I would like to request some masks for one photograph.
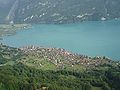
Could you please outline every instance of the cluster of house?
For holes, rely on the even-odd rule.
[[[64,49],[60,48],[46,48],[42,47],[30,46],[26,46],[28,47],[24,47],[20,48],[23,52],[29,55],[30,54],[34,56],[37,56],[39,58],[41,57],[46,59],[53,63],[57,66],[59,67],[59,66],[64,68],[64,65],[68,65],[72,67],[75,65],[83,65],[88,67],[91,66],[89,67],[94,67],[100,65],[107,64],[111,64],[112,62],[112,61],[108,59],[108,60],[103,59],[103,57],[100,57],[98,56],[94,58],[86,56],[87,55],[82,55],[74,53],[69,52]]]

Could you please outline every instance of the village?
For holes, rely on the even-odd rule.
[[[105,56],[103,57],[95,56],[97,57],[90,57],[86,55],[81,55],[76,53],[72,53],[61,48],[51,48],[37,47],[33,45],[31,46],[29,46],[20,48],[24,53],[31,56],[31,55],[35,57],[47,59],[48,61],[52,63],[58,67],[62,69],[64,69],[67,64],[70,67],[74,67],[74,65],[81,65],[87,67],[94,68],[98,66],[105,65],[117,65],[120,63],[118,62],[113,61],[106,57]]]
[[[120,65],[120,62],[118,61],[113,61],[106,57],[105,56],[103,57],[95,56],[97,57],[90,57],[86,55],[82,55],[75,53],[70,52],[65,50],[66,49],[58,48],[51,48],[39,47],[32,45],[33,46],[28,46],[19,48],[15,48],[9,47],[5,45],[4,46],[1,42],[0,47],[0,52],[3,58],[6,58],[8,60],[10,59],[14,61],[28,65],[31,64],[32,66],[39,67],[46,67],[45,64],[47,65],[46,63],[51,63],[56,67],[59,69],[65,69],[67,67],[73,68],[77,66],[78,66],[79,69],[81,66],[85,68],[94,68],[104,65],[102,66],[107,65],[111,66],[110,65],[114,66],[116,65]],[[6,65],[8,64],[4,63],[0,65],[1,66]],[[33,57],[31,60],[30,57]],[[42,59],[43,61],[41,61]],[[47,62],[46,61],[47,59]],[[43,63],[44,62],[44,65]]]

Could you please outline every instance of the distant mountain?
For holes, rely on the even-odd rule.
[[[13,4],[13,2],[16,0],[0,0],[0,23],[5,23],[5,20]]]
[[[90,21],[103,20],[116,19],[120,18],[120,11],[119,13],[120,7],[120,0],[19,0],[19,6],[14,17],[14,21],[17,23],[72,23],[80,21],[85,21],[92,20]]]

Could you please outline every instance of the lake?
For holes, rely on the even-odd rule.
[[[98,21],[85,21],[87,22],[83,22],[72,24],[64,24],[60,25],[50,24],[38,24],[32,25],[32,27],[26,30],[19,30],[16,34],[16,35],[11,36],[7,36],[3,37],[3,43],[10,46],[19,47],[30,45],[40,46],[49,47],[63,48],[74,53],[77,53],[90,56],[105,56],[109,57],[114,60],[120,60],[120,21],[102,21],[104,22]]]

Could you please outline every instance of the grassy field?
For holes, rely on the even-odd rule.
[[[92,90],[104,90],[102,88],[98,87],[92,87]]]
[[[35,69],[49,70],[55,70],[56,68],[56,66],[52,63],[50,63],[47,59],[43,58],[39,58],[32,56],[26,56],[28,57],[23,57],[23,59],[19,61],[21,62],[25,65],[29,66],[30,67],[37,68]]]

